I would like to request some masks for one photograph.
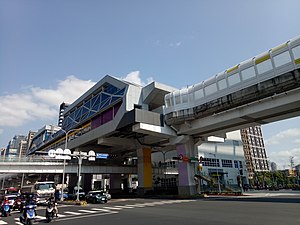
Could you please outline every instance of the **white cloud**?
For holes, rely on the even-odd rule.
[[[81,80],[72,75],[63,80],[59,80],[56,87],[47,89],[29,86],[27,88],[23,88],[20,93],[9,95],[0,96],[0,128],[9,127],[19,127],[31,121],[40,120],[50,120],[55,119],[58,115],[59,104],[63,102],[72,103],[96,83],[89,80]],[[134,71],[126,75],[124,80],[141,85],[145,85],[140,76],[140,71]],[[148,77],[147,82],[153,81],[153,79]],[[0,134],[5,130],[0,129]]]
[[[265,143],[268,145],[275,145],[279,144],[283,141],[290,141],[288,140],[292,139],[292,142],[299,142],[300,132],[300,128],[291,128],[293,129],[288,129],[280,132],[277,134],[273,136],[268,139],[265,140]],[[295,139],[296,138],[298,139]]]
[[[295,165],[299,164],[300,160],[300,148],[298,147],[295,148],[284,150],[273,152],[272,151],[269,155],[270,161],[274,162],[280,167],[277,169],[283,169],[290,168],[290,157],[294,157],[293,159],[295,163]]]
[[[24,92],[10,95],[2,96],[0,98],[0,127],[17,127],[34,120],[41,120],[46,119],[53,118],[57,117],[58,113],[59,104],[63,102],[71,103],[84,93],[87,90],[92,87],[95,83],[90,81],[86,81],[80,80],[74,76],[69,76],[64,80],[58,81],[57,87],[53,89],[43,89],[39,87],[31,87],[28,89],[22,91]]]
[[[143,82],[140,76],[140,71],[134,71],[127,74],[125,78],[122,78],[123,80],[133,83],[143,86],[152,82],[153,80],[153,78],[151,77],[147,78],[147,83]]]
[[[182,44],[182,43],[183,42],[179,41],[175,43],[173,42],[169,43],[169,47],[174,48],[180,47]]]

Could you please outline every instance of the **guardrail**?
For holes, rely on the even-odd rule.
[[[25,157],[20,158],[18,157],[3,157],[3,155],[0,159],[0,164],[1,162],[5,163],[9,163],[20,162],[20,163],[25,162],[45,162],[60,163],[64,161],[60,160],[59,160],[51,158],[48,156],[43,156]]]

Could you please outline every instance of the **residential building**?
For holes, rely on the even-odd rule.
[[[27,137],[23,135],[15,135],[9,142],[5,153],[6,157],[13,158],[17,158],[17,157],[20,153],[20,148],[21,142],[22,142],[26,141]],[[22,145],[22,148],[24,148],[24,142]]]
[[[244,152],[249,178],[249,179],[253,179],[255,172],[270,171],[269,166],[268,160],[264,143],[261,127],[259,126],[253,126],[255,127],[251,127],[244,129],[241,130],[241,134],[243,145]]]

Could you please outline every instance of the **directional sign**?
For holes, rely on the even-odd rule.
[[[96,153],[96,158],[99,159],[107,159],[109,155],[108,153]]]

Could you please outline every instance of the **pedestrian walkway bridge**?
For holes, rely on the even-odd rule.
[[[37,174],[58,173],[63,173],[63,160],[52,160],[46,157],[33,156],[35,157],[26,157],[21,160],[17,159],[13,160],[12,159],[8,159],[0,161],[0,173],[9,174],[28,173],[32,174],[33,173]],[[82,168],[82,173],[87,174],[112,174],[116,173],[120,174],[137,173],[136,167],[132,166],[123,166],[125,167],[117,166],[100,166],[90,162],[87,164],[83,163]],[[78,173],[78,165],[76,161],[74,162],[66,162],[65,173]]]

